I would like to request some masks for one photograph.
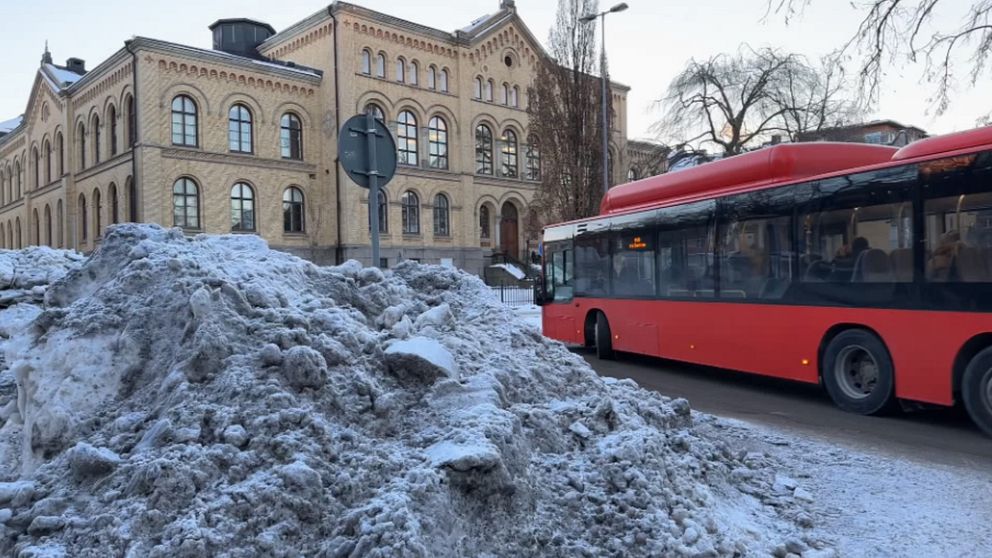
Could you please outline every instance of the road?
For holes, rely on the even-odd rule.
[[[633,379],[641,386],[669,396],[687,398],[693,409],[715,415],[788,430],[797,434],[830,442],[839,442],[865,449],[940,464],[988,470],[992,463],[992,439],[985,436],[972,424],[964,411],[960,408],[919,411],[880,417],[867,417],[846,413],[834,407],[828,396],[818,386],[801,384],[753,375],[709,368],[638,356],[621,354],[616,361],[600,361],[590,351],[579,351],[600,375]]]

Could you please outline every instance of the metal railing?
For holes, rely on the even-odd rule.
[[[494,295],[504,304],[510,306],[515,306],[532,305],[536,303],[535,296],[535,290],[532,285],[528,287],[526,286],[516,286],[498,285],[490,287]]]

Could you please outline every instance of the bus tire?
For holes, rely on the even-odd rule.
[[[966,408],[973,421],[988,435],[992,437],[992,346],[978,353],[967,365],[962,381],[962,398]]]
[[[595,331],[594,337],[597,357],[604,360],[613,360],[615,356],[612,346],[612,335],[608,321],[604,313],[599,312],[596,314]]]
[[[844,411],[865,415],[880,414],[890,409],[894,402],[894,369],[891,358],[883,342],[874,334],[862,329],[850,329],[840,333],[831,340],[824,353],[822,375],[824,386],[834,403]]]

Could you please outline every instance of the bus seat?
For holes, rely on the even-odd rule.
[[[888,255],[883,250],[875,249],[868,249],[859,254],[854,268],[854,272],[852,276],[852,281],[867,282],[891,282],[893,278],[890,267]]]
[[[913,253],[911,248],[900,248],[892,251],[889,256],[890,261],[893,272],[894,278],[896,282],[913,282]]]
[[[986,262],[980,249],[969,246],[962,246],[958,251],[955,261],[956,270],[958,279],[963,282],[988,282],[988,270],[986,266]]]

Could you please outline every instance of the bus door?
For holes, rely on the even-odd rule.
[[[573,339],[576,335],[575,318],[572,311],[572,302],[574,294],[574,252],[570,242],[560,242],[545,246],[544,271],[544,287],[545,295],[544,299],[543,322],[546,336],[559,339]]]

